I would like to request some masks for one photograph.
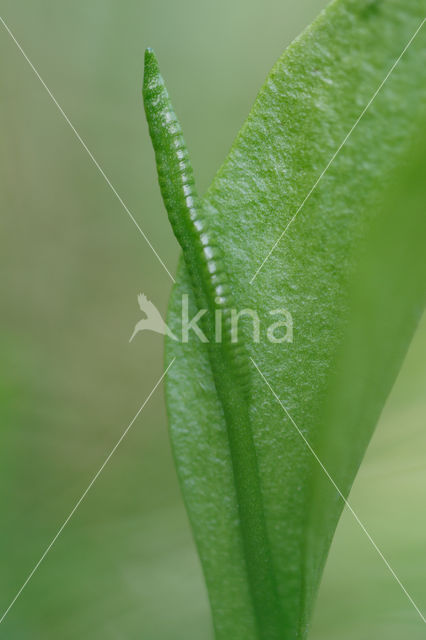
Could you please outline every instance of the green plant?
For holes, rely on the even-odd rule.
[[[426,268],[422,255],[426,232],[422,203],[426,194],[421,177],[426,153],[425,138],[413,147],[412,138],[425,128],[419,122],[421,105],[425,97],[425,60],[415,38],[423,18],[421,2],[337,0],[292,44],[273,69],[235,143],[203,201],[196,194],[188,154],[152,51],[147,51],[144,93],[147,116],[155,149],[162,193],[174,232],[184,251],[169,309],[169,325],[176,336],[180,334],[182,296],[189,293],[192,313],[206,308],[202,321],[208,343],[194,336],[187,343],[168,341],[167,360],[176,359],[168,375],[167,396],[172,443],[180,482],[204,570],[218,639],[293,639],[306,637],[316,591],[335,527],[363,455],[424,306]],[[294,315],[295,341],[253,340],[245,323],[239,345],[232,342],[231,308],[256,310],[265,325],[277,306],[285,306]],[[219,310],[224,338],[217,342],[214,321]]]

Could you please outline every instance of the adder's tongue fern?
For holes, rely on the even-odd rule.
[[[155,154],[160,188],[163,199],[173,231],[181,247],[198,308],[208,310],[202,318],[207,339],[211,367],[217,391],[225,416],[239,510],[241,537],[253,605],[258,625],[258,637],[263,640],[278,640],[283,637],[286,624],[285,615],[276,590],[271,553],[265,523],[261,489],[248,407],[249,399],[250,368],[248,357],[242,344],[233,341],[231,330],[231,310],[235,308],[222,254],[218,240],[211,229],[195,187],[194,175],[180,125],[172,105],[154,53],[150,48],[145,52],[145,68],[143,92],[145,110]],[[215,313],[219,309],[223,320],[221,343],[215,340]]]

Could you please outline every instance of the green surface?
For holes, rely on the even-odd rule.
[[[281,399],[305,437],[316,447],[342,492],[347,495],[373,429],[424,306],[423,209],[414,207],[411,224],[402,217],[408,206],[404,187],[398,206],[381,224],[388,243],[400,241],[412,260],[375,241],[370,262],[358,287],[370,286],[368,299],[349,292],[368,228],[396,175],[390,173],[411,158],[410,141],[418,132],[419,105],[424,103],[426,89],[423,44],[414,42],[278,246],[251,285],[254,272],[287,225],[319,175],[420,24],[423,16],[419,2],[394,2],[383,5],[336,1],[286,52],[272,70],[234,146],[208,192],[204,204],[207,218],[223,249],[225,264],[238,310],[256,309],[266,327],[270,310],[286,307],[295,319],[295,336],[293,344],[271,344],[263,331],[259,345],[252,341],[249,325],[244,336],[248,352]],[[258,638],[256,606],[250,572],[253,550],[246,550],[246,521],[238,515],[246,509],[239,492],[238,463],[247,454],[233,451],[233,424],[216,377],[215,362],[206,346],[195,337],[190,345],[169,341],[168,358],[176,358],[167,383],[172,442],[181,484],[204,569],[218,638]],[[317,461],[254,368],[249,412],[256,448],[268,537],[256,551],[271,550],[273,567],[285,615],[281,638],[305,637],[324,559],[343,503],[333,487],[318,488]],[[175,335],[180,335],[182,296],[196,286],[182,267],[168,314]],[[347,339],[347,306],[359,302],[349,313],[351,331],[359,337],[342,363],[338,359],[339,344]],[[376,277],[371,285],[366,274],[373,268],[395,285],[388,291]],[[359,362],[351,355],[370,341],[376,348],[365,348],[365,359]],[[336,365],[340,376],[345,372],[345,385],[333,383]],[[372,324],[369,339],[361,340]]]
[[[0,31],[1,71],[0,123],[1,131],[1,350],[0,367],[1,405],[0,490],[2,510],[0,549],[0,598],[5,609],[82,492],[163,371],[163,340],[154,334],[139,334],[129,347],[128,340],[140,315],[136,297],[141,290],[164,312],[171,282],[75,139],[6,31]],[[144,47],[155,46],[185,129],[201,193],[206,188],[226,154],[272,64],[326,3],[314,0],[207,2],[111,1],[2,0],[1,13],[172,272],[179,254],[159,197],[151,148],[140,99]],[[162,390],[156,392],[105,471],[0,628],[0,638],[25,640],[92,639],[195,640],[212,637],[210,615],[202,575],[181,499],[169,447]],[[417,505],[424,503],[425,445],[426,324],[422,323],[351,494],[352,503],[419,604],[425,603],[424,571],[419,560],[424,552],[425,513]],[[423,638],[425,629],[350,516],[343,516],[326,569],[311,636],[314,640]]]

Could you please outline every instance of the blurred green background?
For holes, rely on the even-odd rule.
[[[163,341],[159,335],[143,333],[127,343],[140,314],[135,297],[141,290],[165,313],[171,281],[72,132],[4,28],[0,27],[1,218],[0,447],[0,611],[4,611],[92,478],[162,373]],[[205,190],[226,154],[272,64],[296,35],[320,12],[325,0],[215,0],[66,1],[2,0],[2,16],[171,271],[176,267],[178,250],[161,203],[141,100],[143,50],[150,44],[156,51],[186,134],[201,191]],[[184,640],[212,639],[211,623],[201,572],[179,492],[168,441],[163,394],[158,390],[0,627],[0,638],[31,640],[103,639]],[[420,607],[426,606],[425,562],[426,412],[426,324],[422,322],[352,492],[352,504]],[[350,514],[343,514],[322,584],[311,636],[312,640],[424,638],[424,625]]]

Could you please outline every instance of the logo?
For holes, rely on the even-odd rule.
[[[177,340],[176,336],[175,336],[164,321],[159,311],[155,306],[144,294],[140,293],[137,297],[140,309],[145,314],[145,318],[143,318],[136,324],[132,335],[129,341],[130,343],[138,332],[148,330],[164,335],[168,335],[172,339]]]
[[[148,330],[167,336],[176,341],[188,343],[191,331],[202,342],[208,342],[207,337],[198,323],[204,315],[208,313],[208,309],[200,309],[191,319],[189,313],[189,294],[182,294],[181,336],[177,337],[171,330],[164,320],[156,307],[142,292],[137,297],[139,306],[145,317],[138,321],[129,341],[130,343],[139,332]],[[271,322],[266,328],[266,339],[271,343],[293,343],[293,319],[291,313],[285,309],[273,309],[267,313],[271,318]],[[246,308],[239,311],[235,309],[230,309],[231,319],[231,342],[238,343],[239,329],[239,323],[242,318],[244,322],[250,321],[251,325],[253,342],[259,343],[262,335],[260,318],[258,313],[254,310]],[[214,321],[215,331],[215,342],[219,344],[222,340],[222,309],[216,309]],[[276,321],[272,322],[273,317]]]

